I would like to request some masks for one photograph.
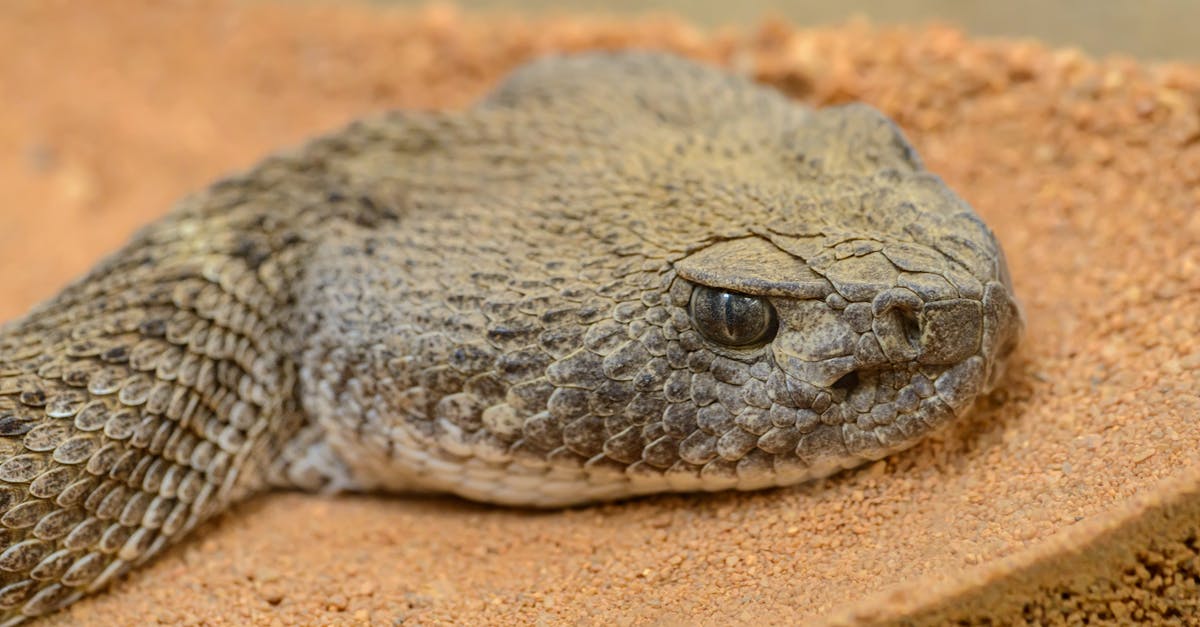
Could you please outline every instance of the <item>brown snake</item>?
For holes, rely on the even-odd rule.
[[[194,194],[60,294],[0,330],[0,613],[6,625],[62,607],[151,557],[236,501],[274,486],[321,490],[433,490],[503,504],[555,506],[666,491],[753,489],[802,482],[902,450],[966,411],[996,381],[1022,327],[1000,248],[979,217],[922,164],[892,122],[864,104],[810,110],[743,79],[669,56],[630,53],[556,58],[528,64],[472,110],[455,113],[394,113],[358,122]]]

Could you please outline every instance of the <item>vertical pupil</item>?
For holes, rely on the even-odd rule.
[[[737,341],[739,337],[738,321],[739,317],[737,297],[729,292],[720,292],[720,298],[724,307],[724,314],[721,321],[724,328],[723,330],[726,337],[733,341]]]
[[[718,292],[721,301],[723,312],[721,323],[726,337],[735,344],[750,341],[757,335],[758,331],[755,325],[755,310],[757,303],[756,299],[742,295],[728,292]]]
[[[699,331],[711,340],[730,346],[744,346],[757,341],[767,332],[772,319],[771,308],[763,299],[729,291],[699,286],[693,294],[691,308],[691,316]]]

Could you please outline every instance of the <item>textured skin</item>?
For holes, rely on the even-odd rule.
[[[993,387],[1021,328],[998,242],[969,207],[924,169],[897,129],[876,111],[858,104],[812,112],[738,78],[663,55],[623,54],[546,60],[526,66],[470,112],[445,114],[396,113],[360,122],[195,194],[61,294],[0,331],[0,611],[8,622],[53,610],[111,581],[238,499],[275,485],[320,490],[435,490],[498,503],[551,506],[671,490],[752,489],[807,480],[903,449],[968,409],[977,395]],[[687,307],[695,284],[767,298],[777,315],[777,333],[763,346],[735,349],[708,341]]]

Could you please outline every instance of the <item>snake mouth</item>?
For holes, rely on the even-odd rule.
[[[830,381],[818,385],[790,375],[786,376],[788,395],[775,394],[777,402],[792,409],[778,412],[780,420],[774,424],[789,434],[792,427],[799,433],[794,452],[809,468],[836,463],[841,468],[881,457],[909,446],[959,413],[959,407],[943,397],[957,387],[955,372],[964,366],[963,375],[968,377],[975,365],[969,364],[949,368],[923,366],[916,364],[873,364],[844,371]],[[775,451],[788,442],[781,434],[766,438],[770,451]],[[787,420],[788,414],[794,414],[794,425]]]
[[[827,408],[818,400],[811,408],[815,410],[819,409],[825,424],[852,423],[865,430],[893,424],[897,417],[917,411],[925,399],[936,396],[937,372],[922,372],[925,368],[893,366],[854,369],[842,375],[825,388],[829,401]]]

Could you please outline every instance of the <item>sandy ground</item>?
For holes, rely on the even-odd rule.
[[[519,10],[526,14],[581,13],[626,17],[665,12],[678,14],[702,26],[755,25],[767,14],[808,26],[824,26],[841,23],[856,16],[866,16],[878,24],[909,24],[932,20],[947,21],[976,37],[994,37],[1034,39],[1054,45],[1078,47],[1094,55],[1129,54],[1139,59],[1200,61],[1200,47],[1196,43],[1195,25],[1200,22],[1200,4],[1192,0],[1094,0],[1058,2],[1039,0],[1006,0],[999,2],[984,0],[736,0],[472,0],[455,0],[455,5],[474,12],[498,12]],[[410,7],[422,7],[428,0],[372,0],[377,4]]]
[[[946,28],[876,30],[861,24],[811,32],[773,23],[752,32],[703,33],[669,19],[637,22],[474,20],[444,8],[406,14],[350,5],[11,0],[0,7],[0,319],[13,318],[75,276],[182,195],[266,153],[384,107],[464,107],[521,60],[552,50],[634,46],[665,48],[745,69],[813,105],[864,99],[902,124],[928,163],[976,207],[1001,238],[1028,321],[1027,336],[1008,381],[969,418],[922,446],[875,465],[811,485],[762,493],[667,497],[543,514],[483,507],[451,499],[274,495],[241,506],[100,597],[79,603],[47,624],[182,624],[683,623],[787,623],[819,617],[898,583],[953,578],[1039,547],[1196,463],[1200,420],[1200,66],[1141,66],[1121,58],[1102,62],[1029,44],[979,43]]]

